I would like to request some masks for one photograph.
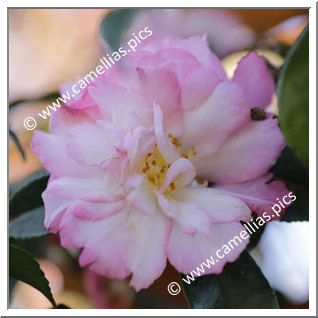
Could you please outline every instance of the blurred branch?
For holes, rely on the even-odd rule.
[[[31,103],[40,102],[48,100],[52,100],[57,99],[60,95],[60,93],[58,92],[52,92],[50,93],[37,98],[31,99],[22,99],[14,101],[10,103],[9,104],[9,109],[10,109],[20,104],[25,103]]]
[[[22,157],[25,162],[26,160],[26,155],[24,150],[19,140],[19,139],[15,133],[9,128],[9,135],[12,139],[14,143],[18,149],[21,154]]]

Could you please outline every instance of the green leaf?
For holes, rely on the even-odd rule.
[[[275,177],[277,178],[286,180],[294,184],[302,185],[308,187],[309,185],[309,176],[308,171],[302,164],[288,145],[283,150],[280,156],[275,165],[271,168],[271,172],[274,173]]]
[[[261,238],[262,235],[265,230],[267,224],[266,223],[261,227],[256,231],[256,232],[251,235],[249,242],[246,248],[247,248],[248,251],[251,250],[256,247],[258,243]],[[257,224],[256,218],[257,220],[258,215],[256,213],[252,213],[253,219],[254,222],[255,220]],[[241,224],[245,224],[247,222],[242,222],[241,220]]]
[[[287,142],[308,170],[309,160],[309,30],[308,25],[304,30],[288,53],[280,77],[277,92],[278,97],[279,111],[280,126],[286,138]]]
[[[19,139],[15,133],[10,129],[9,130],[9,135],[12,139],[14,143],[19,151],[24,161],[26,160],[26,155],[24,150],[21,144]]]
[[[247,251],[244,251],[234,263],[229,263],[224,267],[223,272],[219,275],[207,275],[195,278],[195,281],[189,284],[182,280],[185,294],[191,308],[218,309],[268,309],[279,308],[276,296],[274,292],[258,267]],[[185,275],[180,276],[186,279]]]
[[[24,180],[19,185],[15,186],[10,194],[9,200],[9,204],[10,218],[17,216],[23,212],[27,212],[43,205],[43,201],[41,197],[42,192],[45,190],[49,178],[49,174],[45,171],[41,171]]]
[[[287,186],[294,194],[296,196],[296,200],[287,208],[284,214],[281,218],[280,221],[294,222],[295,221],[309,221],[309,188],[304,186],[291,183],[286,180],[282,180]]]
[[[14,219],[10,222],[9,227],[9,237],[17,239],[24,239],[33,238],[50,234],[44,227],[44,207],[40,207],[25,213]]]
[[[48,280],[46,278],[37,261],[33,258],[31,254],[11,244],[9,246],[9,275],[10,277],[21,281],[32,286],[42,293],[52,304],[55,309],[56,306],[55,301],[51,293]]]
[[[112,50],[116,51],[120,46],[121,41],[123,38],[137,10],[138,9],[120,9],[111,12],[104,17],[101,23],[100,28],[100,32],[103,39],[108,43]]]
[[[290,148],[291,147],[286,146],[277,162],[273,168],[272,166],[271,172],[273,172],[275,177],[274,179],[283,181],[286,185],[288,189],[292,191],[296,196],[296,200],[286,209],[285,213],[280,220],[283,221],[309,221],[309,176],[308,171],[302,164]]]
[[[57,307],[52,309],[69,309],[71,308],[63,304],[59,304],[56,306]]]

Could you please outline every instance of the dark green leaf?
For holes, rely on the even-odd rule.
[[[112,12],[105,16],[101,23],[100,28],[100,33],[103,38],[114,51],[118,49],[123,38],[137,10],[135,9],[119,9]]]
[[[49,284],[44,274],[36,260],[27,252],[11,244],[9,246],[9,275],[10,277],[21,281],[32,286],[42,293],[52,303],[53,307],[56,307],[55,299],[54,301]]]
[[[266,227],[266,224],[265,224],[261,227],[254,233],[250,237],[249,244],[248,242],[247,249],[250,250],[251,250],[256,247]],[[252,214],[253,218],[253,221],[257,224],[256,218],[257,220],[258,215],[255,213]],[[240,222],[243,224],[246,222]]]
[[[308,170],[309,160],[309,32],[308,25],[304,30],[288,53],[279,79],[279,83],[277,93],[278,97],[279,109],[280,126],[285,135],[287,142]]]
[[[56,306],[57,307],[52,309],[69,309],[71,308],[63,304],[59,304]]]
[[[274,179],[283,181],[286,185],[296,196],[296,200],[286,210],[284,215],[282,216],[281,221],[309,221],[309,175],[307,170],[298,159],[290,148],[291,147],[286,146],[276,164],[271,170],[274,174]]]
[[[188,284],[182,280],[185,293],[191,308],[246,309],[264,309],[279,308],[275,293],[272,289],[260,270],[247,251],[244,251],[238,259],[233,263],[229,263],[224,267],[223,272],[219,275],[206,275],[201,277],[197,277],[194,282]],[[182,278],[186,277],[184,274]]]
[[[296,197],[296,200],[286,209],[285,214],[281,217],[280,221],[289,221],[287,222],[296,221],[309,221],[309,188],[304,186],[291,183],[286,180],[281,180],[284,181],[288,188],[289,189],[293,192]]]
[[[309,175],[307,170],[302,164],[290,148],[290,147],[286,146],[282,152],[282,153],[276,164],[271,168],[271,172],[273,172],[276,178],[283,179],[288,181],[292,183],[302,185],[308,187],[309,183]]]
[[[37,237],[42,236],[49,234],[49,233],[44,227],[44,207],[40,207],[25,213],[14,219],[10,222],[9,227],[9,236],[16,239],[24,239]]]
[[[19,248],[28,252],[32,255],[41,255],[43,251],[46,247],[45,248],[46,240],[42,238],[44,237],[38,236],[40,237],[36,237],[28,239],[18,239],[11,237],[9,237],[9,244],[11,244]]]
[[[26,179],[14,188],[10,194],[9,203],[10,219],[17,216],[23,212],[27,212],[43,205],[43,201],[41,197],[42,192],[45,190],[49,176],[47,172],[41,171]]]
[[[10,129],[9,130],[9,135],[12,139],[14,143],[19,151],[24,161],[26,160],[26,155],[24,150],[19,140],[19,139],[15,133]]]

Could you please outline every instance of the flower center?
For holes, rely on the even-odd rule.
[[[146,174],[147,179],[150,185],[159,190],[165,178],[167,172],[171,165],[167,163],[156,145],[155,145],[154,149],[145,156],[144,161],[144,166],[142,172]],[[182,151],[182,143],[175,137],[169,133],[168,136],[172,143],[176,146],[178,151],[181,155],[181,156],[190,160],[197,154],[193,146],[190,146],[190,151],[186,152]],[[169,184],[168,189],[174,191],[176,186],[174,181]]]
[[[170,166],[165,160],[161,154],[156,144],[152,152],[148,153],[144,160],[145,162],[144,169],[143,167],[142,173],[146,173],[147,179],[150,184],[157,189],[159,189],[165,177],[166,173]]]

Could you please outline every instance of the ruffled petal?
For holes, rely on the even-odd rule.
[[[180,156],[175,145],[173,145],[169,139],[167,134],[164,130],[163,125],[163,114],[161,109],[159,105],[155,104],[154,103],[153,109],[154,115],[154,119],[155,133],[158,147],[160,151],[167,163],[171,163],[178,159]]]
[[[112,151],[100,165],[99,168],[102,174],[102,178],[104,183],[108,185],[108,189],[112,193],[116,195],[124,195],[123,184],[127,176],[129,168],[129,161],[127,155],[127,153],[123,147],[121,145],[114,147]]]
[[[235,261],[237,259],[248,243],[249,239],[241,239],[240,241],[236,239],[237,245],[233,242],[234,248],[226,254],[224,245],[230,245],[227,243],[236,236],[240,236],[241,231],[246,229],[238,222],[233,223],[215,224],[211,225],[211,238],[209,239],[198,233],[194,235],[185,234],[177,224],[174,224],[170,237],[167,249],[168,260],[179,272],[187,274],[201,266],[203,262],[207,263],[207,259],[211,261],[211,256],[213,257],[214,265],[210,264],[210,268],[204,267],[204,275],[211,274],[219,274],[222,272],[223,268],[226,263]],[[219,258],[216,254],[219,249],[221,249],[220,255],[224,258]]]
[[[244,202],[233,197],[216,193],[211,188],[198,188],[186,187],[169,192],[165,196],[157,192],[158,202],[164,213],[176,221],[185,233],[190,234],[200,233],[207,237],[211,237],[211,224],[220,223],[226,223],[244,221],[250,221],[251,217],[251,212],[247,205]]]
[[[175,200],[171,195],[163,195],[157,191],[156,193],[159,204],[162,210],[166,215],[175,220],[185,233],[190,234],[194,234],[200,232],[207,236],[211,235],[210,234],[210,225],[211,221],[205,212],[198,207],[193,204],[189,204]]]
[[[78,110],[67,107],[62,107],[56,111],[51,113],[49,124],[49,131],[54,134],[63,133],[64,129],[83,123],[93,123],[98,120],[102,120],[102,115],[101,115],[97,106],[95,107],[91,107],[84,109]]]
[[[227,78],[226,74],[220,60],[216,55],[212,53],[210,49],[207,41],[206,36],[194,36],[184,40],[183,39],[179,46],[186,50],[192,54],[207,68],[211,69],[220,80],[226,80]]]
[[[155,215],[147,216],[137,211],[132,211],[127,221],[128,223],[129,242],[127,246],[127,261],[128,267],[133,274],[130,284],[137,291],[144,288],[148,288],[154,281],[156,279],[160,277],[166,265],[166,261],[167,257],[165,251],[171,229],[170,221],[161,213],[156,212]]]
[[[151,103],[158,103],[160,106],[164,115],[166,126],[172,134],[178,134],[181,129],[181,91],[180,84],[174,71],[167,60],[163,59],[163,60],[156,56],[146,56],[139,61],[137,68],[140,80],[140,84],[143,90],[147,95],[147,97]]]
[[[181,87],[181,97],[183,109],[192,109],[202,104],[204,100],[208,98],[221,80],[210,67],[207,67],[202,64],[196,56],[184,50],[173,48],[159,50],[156,55],[173,63],[172,69],[174,69]]]
[[[126,180],[125,185],[126,191],[130,194],[128,194],[126,199],[129,204],[137,210],[147,215],[154,214],[157,208],[157,202],[155,194],[150,186],[149,186],[145,176],[143,175],[135,175],[130,177]]]
[[[76,217],[71,213],[66,212],[61,222],[60,230],[61,246],[68,248],[72,248],[83,249],[79,259],[79,264],[83,267],[87,266],[99,274],[107,277],[111,279],[123,279],[130,275],[130,271],[126,264],[125,257],[128,238],[125,219],[127,215],[125,212],[119,213],[109,218],[97,221],[83,220]]]
[[[260,177],[265,174],[275,163],[284,147],[285,143],[284,137],[279,129],[277,119],[269,119],[262,121],[254,121],[249,123],[237,133],[229,138],[222,146],[217,153],[194,161],[199,176],[215,183],[225,184],[230,183],[237,183],[246,181]]]
[[[261,216],[265,211],[270,212],[273,205],[278,204],[277,198],[282,201],[282,203],[284,199],[288,204],[284,203],[288,206],[292,203],[292,192],[288,190],[284,183],[280,181],[276,181],[268,182],[273,178],[273,174],[269,173],[263,177],[249,181],[244,182],[235,184],[215,185],[212,190],[220,190],[220,194],[221,193],[234,197],[238,198],[246,203],[252,211]],[[286,209],[281,208],[280,216],[282,216],[285,210]],[[273,219],[277,218],[276,214]]]
[[[66,136],[67,140],[66,145],[69,155],[77,162],[82,165],[99,165],[104,158],[108,155],[114,145],[109,138],[106,130],[101,125],[90,123],[83,123],[68,129],[66,132]]]
[[[195,110],[184,113],[183,133],[181,139],[186,149],[193,146],[194,148],[201,157],[207,154],[210,154],[218,150],[222,143],[234,132],[250,121],[250,112],[247,101],[241,88],[236,84],[228,82],[223,82],[217,86],[213,93],[203,105]]]
[[[95,203],[84,201],[75,201],[68,209],[67,211],[79,219],[84,220],[89,220],[96,221],[104,219],[112,216],[122,211],[127,207],[124,201],[118,201],[107,203]]]
[[[45,214],[44,225],[46,229],[56,234],[59,230],[60,222],[64,214],[67,209],[73,202],[71,199],[61,198],[52,194],[49,193],[48,189],[46,189],[42,194],[45,210]]]
[[[72,98],[66,102],[66,106],[73,109],[77,109],[80,110],[95,107],[97,106],[95,101],[90,94],[90,92],[87,88],[83,89],[79,89],[78,81],[83,79],[79,78],[74,82],[68,81],[61,86],[60,89],[60,93],[62,97],[64,93],[67,97],[69,93]],[[76,94],[75,91],[80,91]],[[95,83],[91,83],[92,86]]]
[[[180,158],[174,162],[169,169],[162,184],[160,188],[160,193],[163,193],[174,180],[176,188],[189,185],[194,178],[195,176],[195,168],[193,164],[187,159],[184,158]]]
[[[67,199],[78,200],[76,199],[96,203],[108,203],[118,201],[118,197],[112,194],[108,188],[106,183],[99,179],[88,179],[82,178],[78,179],[72,178],[62,177],[51,181],[47,188],[48,193],[61,198]]]
[[[46,133],[42,131],[35,131],[31,143],[32,151],[36,154],[42,163],[45,168],[52,174],[57,177],[61,176],[68,177],[74,177],[78,178],[87,177],[93,177],[98,175],[98,169],[94,167],[85,167],[81,165],[68,155],[66,145],[66,137],[62,134],[54,135]]]
[[[121,131],[126,132],[140,125],[147,127],[151,126],[152,118],[152,102],[148,102],[144,95],[134,90],[110,83],[107,81],[99,83],[98,87],[92,89],[91,93],[99,107],[104,118],[111,120],[115,128]]]
[[[156,142],[154,131],[153,129],[146,129],[143,127],[139,126],[127,133],[124,138],[122,144],[123,148],[127,151],[127,158],[129,161],[129,165],[130,173],[141,173],[142,169],[145,164],[144,159],[148,153],[154,149]]]
[[[256,53],[252,52],[246,56],[241,59],[234,74],[233,81],[239,84],[244,90],[249,102],[250,107],[266,108],[269,104],[275,91],[275,86],[274,81],[272,77],[268,71],[266,65],[265,60]]]
[[[188,110],[193,109],[200,106],[210,96],[221,80],[212,73],[210,69],[199,66],[194,69],[188,76],[183,79],[181,83],[182,89],[182,105],[183,109]]]
[[[229,223],[237,221],[246,221],[250,220],[251,216],[251,211],[247,204],[242,200],[234,197],[234,196],[225,194],[221,194],[215,191],[214,188],[206,188],[184,187],[176,190],[172,192],[171,196],[176,200],[190,205],[195,209],[199,209],[203,211],[207,214],[209,218],[212,223]]]

